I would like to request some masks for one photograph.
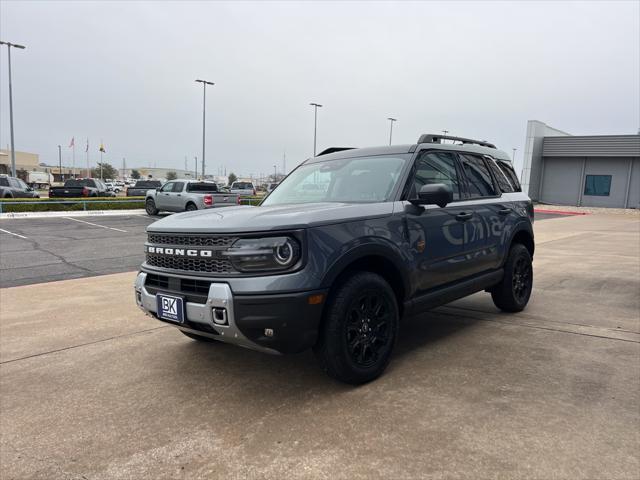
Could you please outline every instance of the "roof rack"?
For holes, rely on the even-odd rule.
[[[324,155],[341,151],[354,149],[357,147],[330,147],[317,154],[317,156],[320,156]]]
[[[428,143],[442,143],[442,140],[447,140],[458,141],[464,144],[473,144],[482,146],[494,149],[496,149],[495,145],[488,142],[460,137],[448,136],[444,135],[432,134],[424,134],[419,137],[417,144]]]

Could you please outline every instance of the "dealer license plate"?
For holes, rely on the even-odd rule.
[[[161,294],[156,294],[157,310],[157,316],[162,319],[178,323],[184,323],[184,303],[183,298],[179,297]]]

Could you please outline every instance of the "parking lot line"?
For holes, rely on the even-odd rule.
[[[113,227],[110,227],[89,222],[69,217],[63,217],[63,218],[70,220],[95,226],[102,228],[109,229],[125,233],[127,233],[127,231]]]
[[[2,229],[0,229],[0,232],[2,232],[19,237],[20,238],[27,239],[27,237],[19,234],[15,233]]]

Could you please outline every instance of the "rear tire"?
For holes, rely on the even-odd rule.
[[[185,208],[185,211],[195,211],[197,210],[197,206],[191,202],[187,204]]]
[[[147,214],[151,216],[156,215],[158,214],[158,210],[155,205],[155,203],[153,199],[147,199],[145,203],[145,209]]]
[[[329,299],[324,314],[324,321],[314,351],[322,369],[330,376],[342,382],[355,385],[372,381],[382,374],[389,362],[396,342],[399,326],[399,313],[395,294],[387,282],[379,275],[368,272],[358,272],[342,283]]]
[[[531,295],[533,283],[533,273],[531,255],[524,245],[517,243],[512,246],[504,266],[504,276],[501,282],[491,290],[492,299],[496,307],[506,312],[517,312],[521,311],[526,307]]]
[[[190,338],[197,341],[208,343],[212,343],[216,342],[216,340],[203,336],[180,330],[181,333]]]

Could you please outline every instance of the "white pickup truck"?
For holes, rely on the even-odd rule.
[[[217,185],[212,182],[207,182],[192,180],[173,180],[166,183],[161,187],[154,190],[150,190],[146,192],[145,209],[148,215],[155,215],[160,211],[182,212],[183,211],[193,211],[202,209],[235,206],[240,204],[240,199],[239,195],[230,193],[219,193]]]

